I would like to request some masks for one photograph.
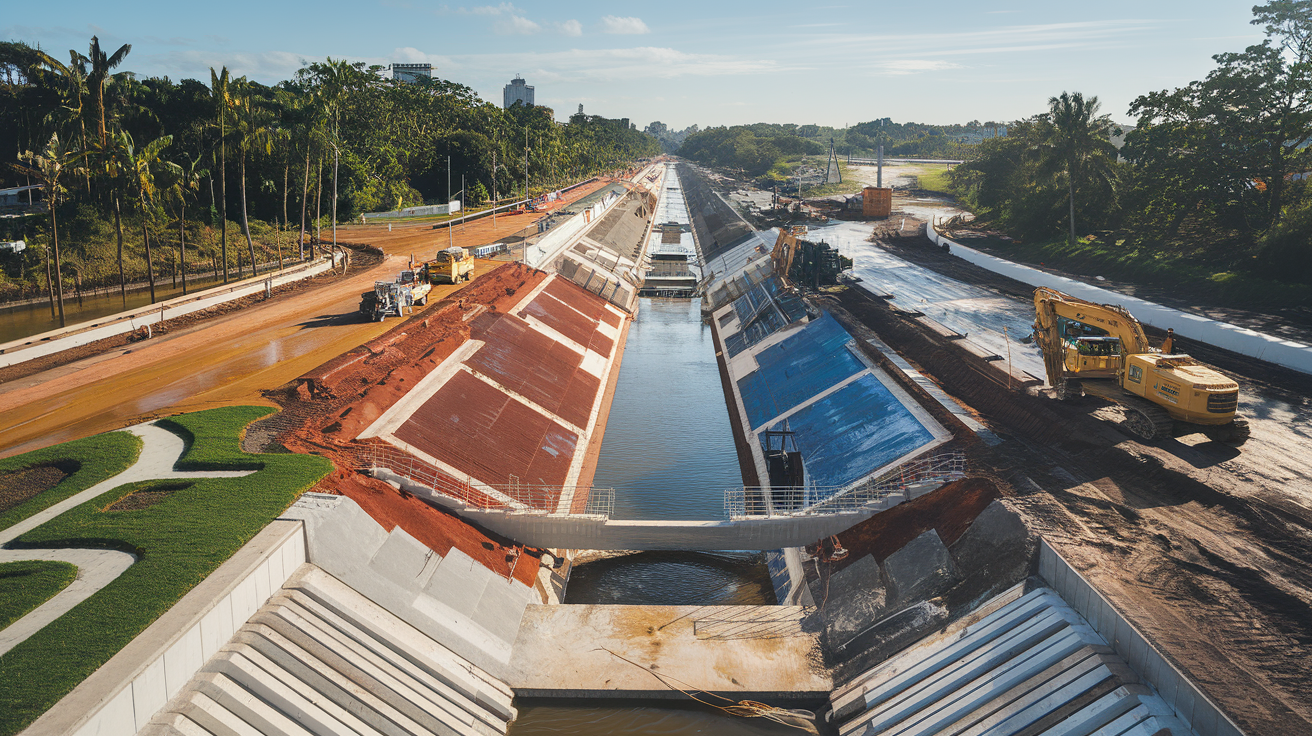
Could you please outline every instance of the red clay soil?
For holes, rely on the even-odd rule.
[[[338,467],[315,490],[349,496],[386,529],[397,525],[441,555],[455,547],[494,571],[532,585],[537,573],[539,551],[519,547],[489,535],[458,519],[357,470],[364,445],[354,439],[386,410],[470,337],[472,319],[482,312],[503,313],[546,278],[544,273],[517,263],[509,263],[486,274],[424,314],[401,323],[387,333],[356,350],[335,358],[268,396],[284,406],[280,421],[290,424],[279,440],[291,451],[323,455]]]
[[[848,552],[846,558],[833,562],[833,572],[838,571],[869,554],[881,563],[889,556],[926,531],[934,528],[945,545],[951,545],[960,538],[984,509],[1002,494],[992,481],[984,478],[968,478],[947,484],[935,491],[882,512],[838,535],[839,542]]]

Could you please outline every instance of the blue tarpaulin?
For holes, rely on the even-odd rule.
[[[752,429],[757,429],[770,420],[863,370],[864,366],[845,346],[852,338],[830,315],[824,314],[821,318],[806,325],[789,337],[757,354],[758,369],[737,381]]]

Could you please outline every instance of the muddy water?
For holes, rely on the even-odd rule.
[[[629,605],[774,605],[776,600],[762,554],[746,552],[643,552],[576,565],[569,578],[565,603]]]
[[[724,490],[742,484],[710,328],[700,322],[700,301],[644,298],[629,332],[616,389],[593,482],[596,487],[613,487],[617,493],[613,517],[624,519],[691,519],[714,520],[722,518]]]
[[[607,701],[605,707],[597,707],[594,701],[525,700],[517,702],[518,718],[510,724],[508,736],[545,736],[551,734],[569,734],[573,736],[610,736],[618,734],[637,735],[681,736],[685,734],[711,734],[727,736],[771,736],[789,734],[794,736],[805,732],[758,718],[748,719],[731,716],[713,708],[677,701]]]
[[[151,303],[149,290],[128,291],[126,299],[117,291],[84,296],[80,302],[73,291],[66,291],[64,297],[66,324],[70,326],[94,320],[123,311],[144,306]],[[8,308],[0,307],[0,343],[5,343],[59,328],[58,316],[52,317],[49,301]],[[156,285],[156,299],[160,301],[182,295],[181,285],[173,287],[171,280]],[[207,280],[191,280],[188,284],[189,293],[220,283],[211,278]]]

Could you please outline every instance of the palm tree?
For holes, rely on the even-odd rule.
[[[167,189],[177,203],[178,207],[179,246],[182,281],[182,295],[188,294],[185,247],[185,222],[186,202],[190,192],[198,192],[200,182],[208,176],[208,171],[200,167],[202,157],[198,156],[194,158],[184,158],[185,163],[178,166],[176,172],[171,172]]]
[[[123,143],[115,149],[121,158],[120,165],[137,197],[137,202],[142,214],[142,231],[147,263],[147,272],[152,304],[156,301],[152,251],[149,238],[149,225],[154,209],[159,180],[180,177],[182,167],[163,159],[162,153],[172,142],[172,136],[166,135],[151,142],[142,148],[137,149],[130,135],[124,131],[119,131],[116,135]]]
[[[247,241],[253,276],[257,273],[257,261],[250,232],[247,210],[246,177],[246,163],[249,155],[257,151],[270,152],[274,141],[278,136],[278,130],[272,126],[272,115],[262,102],[254,97],[245,78],[235,80],[235,91],[232,98],[232,108],[234,120],[233,132],[236,137],[240,156],[240,184],[242,232]]]
[[[1112,124],[1109,117],[1097,115],[1101,105],[1096,96],[1085,99],[1081,93],[1065,93],[1049,99],[1048,128],[1044,141],[1045,164],[1040,168],[1053,172],[1064,169],[1067,181],[1069,206],[1069,243],[1073,246],[1076,236],[1075,209],[1075,190],[1077,180],[1082,181],[1087,177],[1096,176],[1110,181],[1112,165],[1115,159],[1116,151],[1110,140]]]
[[[107,144],[108,137],[106,125],[106,115],[104,101],[104,87],[110,71],[119,66],[131,50],[131,44],[124,44],[110,56],[101,49],[97,36],[92,36],[88,55],[77,54],[78,60],[89,67],[87,78],[88,84],[94,91],[98,116],[98,134],[102,148]]]
[[[333,222],[333,246],[337,246],[337,226],[338,180],[340,157],[340,119],[353,68],[347,61],[328,58],[324,67],[323,86],[323,98],[329,121],[331,134],[330,143],[334,151],[332,216]]]
[[[219,136],[220,154],[219,165],[220,170],[221,226],[221,256],[223,263],[223,283],[229,282],[227,250],[226,183],[226,149],[227,121],[233,101],[230,89],[229,73],[225,65],[218,74],[211,66],[211,93],[216,105],[216,122],[220,132]]]
[[[17,171],[33,178],[44,184],[51,224],[51,245],[54,253],[55,287],[52,291],[52,298],[57,295],[58,315],[61,327],[67,326],[63,301],[61,261],[57,224],[57,206],[63,189],[60,179],[68,171],[76,168],[85,152],[68,149],[55,132],[40,153],[28,151],[19,155],[20,160],[28,162],[31,166],[11,164]]]

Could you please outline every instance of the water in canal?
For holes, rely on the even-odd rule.
[[[699,300],[642,298],[635,321],[630,326],[613,403],[608,417],[593,486],[616,489],[614,519],[686,519],[717,520],[722,518],[724,490],[742,484],[710,327],[701,323]]]
[[[795,736],[803,731],[759,718],[744,718],[732,716],[713,708],[683,701],[629,700],[606,701],[606,707],[597,707],[584,701],[538,700],[521,700],[516,703],[518,718],[510,724],[508,736],[545,736],[554,734],[610,736],[620,734],[630,735],[675,736],[698,734],[713,734],[717,736]],[[784,707],[799,707],[791,704]]]

